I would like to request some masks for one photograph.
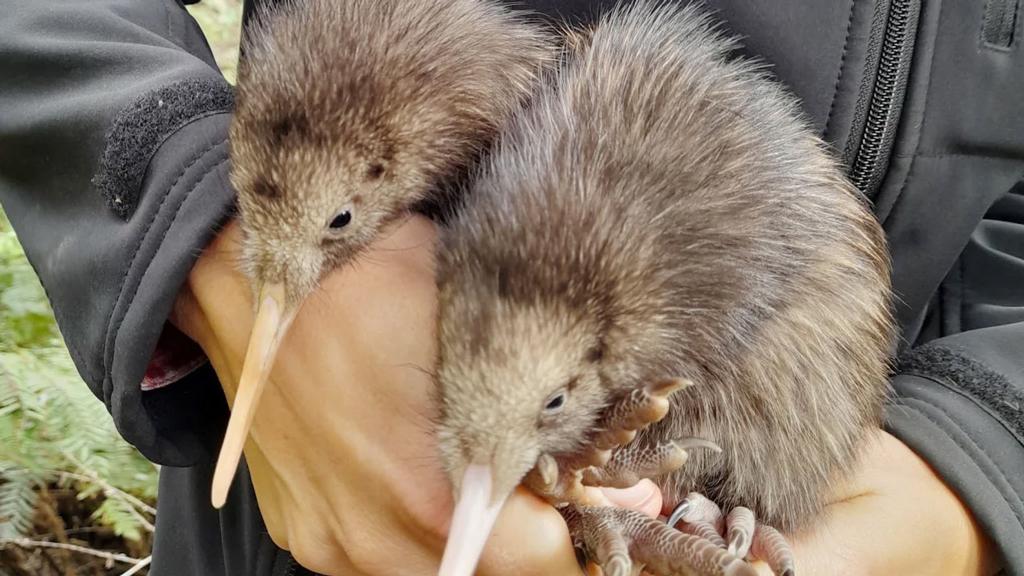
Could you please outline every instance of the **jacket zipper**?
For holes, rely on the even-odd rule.
[[[860,138],[853,138],[844,154],[851,182],[869,198],[874,198],[888,166],[902,109],[913,53],[921,0],[889,0],[887,8],[882,3],[872,22],[872,37],[881,39],[879,49],[868,57],[865,79],[859,101],[864,103],[855,115],[853,135],[860,129]]]

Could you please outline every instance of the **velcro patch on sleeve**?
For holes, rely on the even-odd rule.
[[[1014,430],[1019,437],[1024,437],[1024,391],[1018,389],[1003,375],[991,369],[980,362],[956,350],[932,343],[917,348],[900,359],[900,371],[912,373],[945,381],[965,392],[997,414],[1003,422]]]
[[[162,143],[173,133],[190,122],[208,115],[230,111],[233,106],[234,95],[231,86],[222,80],[210,78],[191,78],[168,85],[141,96],[127,106],[118,114],[105,138],[105,146],[93,184],[102,195],[110,209],[126,220],[135,209],[149,162]]]

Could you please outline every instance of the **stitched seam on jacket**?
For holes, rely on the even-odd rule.
[[[1024,515],[1021,511],[1024,507],[1024,501],[1009,482],[1005,471],[991,457],[986,450],[974,441],[971,437],[957,422],[952,415],[940,406],[924,399],[915,397],[911,398],[903,397],[900,402],[905,405],[909,403],[921,403],[942,413],[946,418],[951,426],[959,432],[980,454],[982,459],[995,469],[998,478],[1001,482],[1001,486],[993,481],[993,485],[997,490],[1011,506],[1011,511],[1024,530]],[[966,452],[964,443],[946,429],[944,424],[932,415],[921,409],[916,409],[917,412],[937,426],[945,435],[959,447]],[[984,475],[988,476],[975,461],[974,466]],[[1012,507],[1015,503],[1017,508]]]
[[[917,154],[920,149],[921,137],[925,132],[925,127],[928,117],[928,102],[935,76],[932,72],[936,50],[933,42],[932,48],[927,67],[929,74],[928,81],[922,98],[921,109],[921,118],[920,125],[916,127],[917,138],[914,144],[910,165],[904,176],[895,198],[886,218],[886,222],[896,218],[898,209],[903,205],[904,193],[917,159]],[[936,30],[933,34],[937,35],[942,23],[943,3],[939,4],[939,12],[935,21]],[[920,35],[922,24],[918,25],[918,35]],[[911,62],[911,76],[913,73],[913,62]],[[905,97],[904,106],[907,106]]]
[[[105,380],[111,380],[113,349],[117,333],[130,305],[131,299],[125,308],[125,312],[117,322],[115,327],[113,324],[115,312],[125,296],[125,290],[128,278],[135,265],[135,261],[143,245],[149,237],[154,223],[161,212],[166,201],[179,182],[189,170],[213,149],[226,143],[226,138],[214,143],[205,148],[192,158],[190,162],[181,170],[167,190],[153,213],[133,251],[121,280],[118,296],[115,300],[108,316],[103,361]],[[175,217],[187,197],[187,193],[175,211]],[[131,297],[132,301],[138,288],[137,285]],[[205,174],[197,180],[197,184],[205,178]],[[174,223],[173,217],[168,227]],[[142,278],[141,276],[138,283],[141,284]]]
[[[171,12],[169,2],[163,2],[164,13],[166,20],[167,26],[167,38],[175,38],[172,32]],[[184,5],[179,5],[179,9],[184,9]],[[174,43],[177,44],[177,42]]]
[[[850,0],[850,7],[845,31],[843,48],[835,81],[833,93],[830,103],[829,110],[826,118],[824,134],[827,137],[832,128],[831,123],[840,85],[846,65],[846,58],[848,51],[848,47],[854,12],[857,0]]]
[[[173,225],[180,211],[196,188],[211,174],[218,168],[226,163],[230,158],[226,156],[219,161],[209,167],[185,194],[181,201],[176,208],[167,226],[164,230],[160,242],[160,246]],[[111,351],[116,343],[119,331],[139,289],[152,263],[152,258],[146,265],[137,283],[130,296],[124,312],[120,317],[114,330],[113,335],[111,340],[112,344]],[[112,370],[113,352],[111,355],[111,366],[107,373],[112,383]],[[159,244],[156,251],[159,252]],[[205,362],[199,366],[207,364]]]
[[[177,206],[161,236],[156,252],[159,252],[159,247],[162,243],[170,229],[175,222],[178,215],[195,189],[203,182],[217,169],[225,164],[230,158],[226,156],[209,167],[202,175],[183,196],[182,200]],[[136,295],[152,264],[152,258],[147,263],[138,282],[132,291],[125,309],[125,314],[122,315],[118,323],[113,336],[115,342],[124,318],[126,317],[128,309],[130,309]]]
[[[957,278],[957,285],[958,289],[956,295],[958,299],[958,311],[957,326],[958,330],[962,332],[964,328],[965,308],[966,297],[965,293],[966,289],[966,279],[967,275],[966,266],[966,247],[958,257],[959,263],[959,274]]]
[[[896,198],[885,219],[884,223],[887,223],[891,220],[895,222],[897,207],[901,205],[901,201],[903,197],[907,183],[911,180],[911,176],[916,165],[917,156],[916,154],[911,157],[909,165],[898,190]]]

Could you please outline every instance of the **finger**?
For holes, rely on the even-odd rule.
[[[554,508],[525,489],[518,488],[509,498],[495,525],[480,562],[477,574],[484,576],[506,576],[511,574],[536,575],[578,575],[580,570],[564,519]]]
[[[600,491],[612,505],[638,511],[655,519],[659,515],[662,505],[662,495],[660,490],[650,479],[643,479],[635,485],[629,488],[622,489],[610,488],[601,488]]]
[[[287,522],[283,511],[291,504],[285,501],[274,478],[273,470],[265,455],[256,442],[248,442],[245,448],[245,460],[249,473],[250,479],[258,501],[260,512],[272,541],[279,547],[285,549],[290,549],[287,534]]]
[[[286,304],[284,288],[278,285],[260,287],[259,304],[248,346],[239,385],[232,403],[231,414],[215,469],[211,492],[211,500],[214,507],[219,508],[223,506],[246,441],[279,346],[296,312],[295,306]]]

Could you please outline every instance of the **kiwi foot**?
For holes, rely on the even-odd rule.
[[[726,517],[717,505],[699,493],[690,493],[675,509],[667,521],[667,526],[674,526],[684,533],[701,537],[727,550],[729,554],[741,558],[752,555],[767,562],[775,574],[781,576],[794,576],[795,572],[792,550],[785,538],[775,528],[757,522],[754,514],[750,509],[743,507],[735,507]]]
[[[685,438],[647,446],[626,445],[615,450],[606,465],[592,467],[584,470],[582,476],[583,485],[627,488],[634,485],[644,478],[654,478],[681,468],[688,459],[689,450],[696,448],[707,448],[721,453],[720,448],[712,442],[699,438]]]
[[[749,564],[720,546],[701,537],[678,531],[659,521],[635,511],[610,507],[579,506],[571,504],[560,509],[567,523],[575,545],[587,560],[600,566],[605,576],[629,576],[642,570],[654,576],[756,576],[756,570]]]

